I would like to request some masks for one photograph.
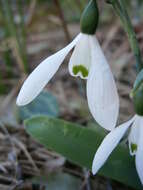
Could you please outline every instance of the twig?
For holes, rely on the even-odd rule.
[[[14,158],[12,163],[15,169],[14,172],[15,181],[16,181],[17,173],[18,162],[17,158],[14,144],[10,135],[8,131],[5,126],[4,126],[2,122],[0,122],[0,126],[6,135],[11,145],[12,149],[12,151]]]
[[[112,39],[114,39],[114,38],[117,33],[119,29],[119,23],[118,21],[115,25],[115,22],[108,32],[106,36],[106,40],[103,45],[102,47],[104,51],[105,50],[108,48],[108,47]]]
[[[80,189],[84,189],[82,188],[86,187],[86,190],[91,190],[90,179],[90,174],[88,170],[87,169],[83,169],[84,175],[84,180],[82,185]]]
[[[24,153],[34,168],[36,172],[40,173],[39,169],[38,168],[34,162],[31,156],[27,150],[25,146],[22,142],[17,139],[13,137],[12,140]]]
[[[28,14],[28,18],[26,24],[26,26],[29,26],[31,23],[33,18],[33,14],[34,16],[36,6],[37,0],[32,0],[30,4],[28,12],[30,12]]]
[[[63,171],[67,172],[68,173],[76,176],[82,178],[80,179],[84,179],[84,178],[83,174],[75,170],[73,170],[69,168],[63,167]]]
[[[107,179],[107,190],[113,190],[112,187],[110,180]]]
[[[62,24],[65,34],[67,41],[68,42],[72,41],[71,40],[67,25],[67,24],[64,17],[63,12],[61,8],[61,6],[59,0],[54,0],[55,4],[57,8],[58,13],[61,20]]]
[[[19,53],[18,48],[19,50],[17,40],[15,38],[11,38],[10,40],[9,38],[9,45],[11,48],[13,55],[14,56],[21,71],[24,73],[24,69],[25,71],[22,58]]]
[[[76,2],[81,12],[82,12],[82,7],[83,9],[82,4],[80,0],[76,0]]]

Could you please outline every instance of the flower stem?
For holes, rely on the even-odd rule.
[[[136,63],[137,71],[138,73],[143,67],[143,62],[142,60],[140,48],[138,43],[136,35],[134,30],[130,19],[126,9],[126,4],[125,6],[124,0],[108,0],[107,2],[111,4],[112,4],[113,7],[118,16],[119,16],[125,31],[126,31],[132,50],[136,59]]]

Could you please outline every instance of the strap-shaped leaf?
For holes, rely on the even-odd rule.
[[[25,121],[26,128],[29,134],[47,148],[49,148],[61,154],[73,162],[81,166],[91,169],[92,163],[93,158],[96,151],[101,142],[104,137],[103,133],[98,130],[99,126],[95,126],[95,129],[86,128],[75,124],[58,119],[51,118],[44,116],[39,116]],[[130,156],[127,148],[123,145],[119,145],[114,151],[104,166],[99,172],[99,176],[100,175],[116,180],[127,185],[135,188],[141,190],[142,188],[141,184],[137,175],[135,167],[134,158]]]

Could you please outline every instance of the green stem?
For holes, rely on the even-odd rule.
[[[125,0],[108,0],[107,2],[111,4],[112,4],[113,7],[115,11],[120,18],[123,26],[128,36],[129,41],[133,52],[134,52],[134,55],[136,59],[136,63],[137,71],[138,72],[143,68],[143,64],[142,60],[141,53],[137,39],[136,35],[134,30],[130,19],[128,15],[124,1]]]
[[[11,5],[8,0],[1,0],[0,2],[2,3],[0,4],[2,8],[3,16],[4,21],[6,26],[5,26],[7,29],[7,33],[8,31],[7,35],[10,37],[13,37],[15,40],[17,44],[17,46],[18,52],[21,58],[23,65],[25,74],[27,71],[27,64],[23,57],[22,51],[19,39],[18,38],[16,27],[13,19],[13,13],[11,7]]]
[[[17,1],[17,5],[18,11],[20,18],[20,22],[18,28],[20,30],[19,33],[20,37],[19,35],[20,43],[19,41],[21,48],[22,51],[21,52],[23,60],[26,66],[27,67],[27,58],[26,43],[26,32],[25,27],[24,16],[22,8],[22,2],[18,0]],[[29,70],[28,69],[28,68],[25,69]]]

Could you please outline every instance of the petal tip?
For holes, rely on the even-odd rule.
[[[92,166],[92,174],[95,175],[96,175],[97,172],[96,171],[94,166]]]
[[[101,167],[100,162],[99,164],[98,152],[99,151],[97,151],[94,157],[92,164],[92,174],[95,175],[96,175],[99,170]]]
[[[27,104],[22,100],[20,96],[18,96],[16,102],[17,107],[18,106],[23,106]]]
[[[19,106],[24,106],[30,103],[32,101],[30,99],[26,99],[20,92],[16,100],[16,105]]]
[[[21,106],[22,103],[21,100],[20,96],[18,95],[16,100],[16,104],[17,106]]]

